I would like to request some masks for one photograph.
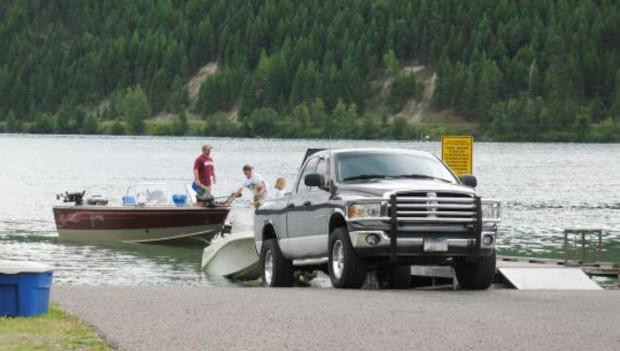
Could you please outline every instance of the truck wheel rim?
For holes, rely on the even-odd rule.
[[[342,242],[338,239],[334,244],[332,250],[332,270],[334,275],[338,280],[342,277],[344,266],[344,251]]]
[[[265,258],[264,271],[265,281],[267,285],[271,285],[273,274],[273,256],[271,250],[270,250],[266,252]]]

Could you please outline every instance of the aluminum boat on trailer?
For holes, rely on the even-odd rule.
[[[245,281],[259,279],[261,272],[259,265],[259,257],[255,247],[254,234],[252,228],[253,214],[253,210],[247,209],[238,209],[230,213],[227,223],[223,230],[211,240],[211,244],[203,250],[202,262],[201,266],[204,273],[210,277],[223,277],[235,280]]]
[[[60,205],[52,207],[60,240],[94,242],[151,243],[166,244],[197,245],[203,246],[208,243],[215,234],[221,231],[225,220],[230,210],[230,205],[234,198],[232,196],[221,202],[216,200],[196,202],[188,189],[185,194],[171,194],[163,184],[138,184],[129,187],[120,205],[109,205],[107,199],[95,195],[84,198],[86,192],[60,194],[57,198],[74,205]]]

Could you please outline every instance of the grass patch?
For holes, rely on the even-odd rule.
[[[76,318],[67,314],[52,303],[47,314],[36,317],[24,317],[12,318],[0,317],[0,347],[3,351],[32,350],[89,350],[104,351],[111,350],[97,334],[96,332],[82,323]]]

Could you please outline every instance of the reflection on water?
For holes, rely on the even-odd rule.
[[[47,262],[57,266],[56,281],[69,284],[105,284],[156,285],[163,284],[210,285],[231,284],[224,281],[209,281],[200,274],[201,248],[170,247],[157,245],[127,244],[96,246],[58,242],[51,210],[57,192],[86,190],[107,196],[113,203],[119,203],[129,184],[141,182],[163,182],[169,184],[173,192],[183,192],[185,184],[191,182],[193,161],[200,151],[200,146],[207,142],[214,145],[213,155],[218,176],[215,195],[227,195],[242,183],[241,167],[247,163],[253,164],[271,187],[277,176],[285,176],[291,189],[300,162],[307,147],[402,147],[440,153],[440,143],[351,141],[206,138],[0,135],[0,259],[21,259]],[[499,252],[506,254],[557,257],[561,255],[564,227],[607,228],[607,234],[604,240],[603,260],[620,262],[620,163],[618,159],[620,144],[580,144],[476,143],[474,164],[480,191],[484,196],[503,200],[503,217],[498,244]],[[250,207],[248,195],[235,205],[241,208]],[[243,221],[251,222],[251,216],[241,216]]]
[[[18,260],[34,260],[49,263],[56,267],[55,281],[60,283],[86,285],[111,284],[130,285],[139,284],[158,285],[169,284],[198,285],[209,284],[201,275],[199,264],[202,252],[200,248],[171,247],[159,245],[139,244],[108,244],[96,246],[59,242],[57,237],[29,235],[7,235],[0,241],[4,258],[9,253],[8,258]]]

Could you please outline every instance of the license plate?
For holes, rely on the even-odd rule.
[[[444,252],[448,251],[448,243],[446,239],[442,239],[426,238],[428,239],[424,239],[423,246],[423,250],[426,252]]]

